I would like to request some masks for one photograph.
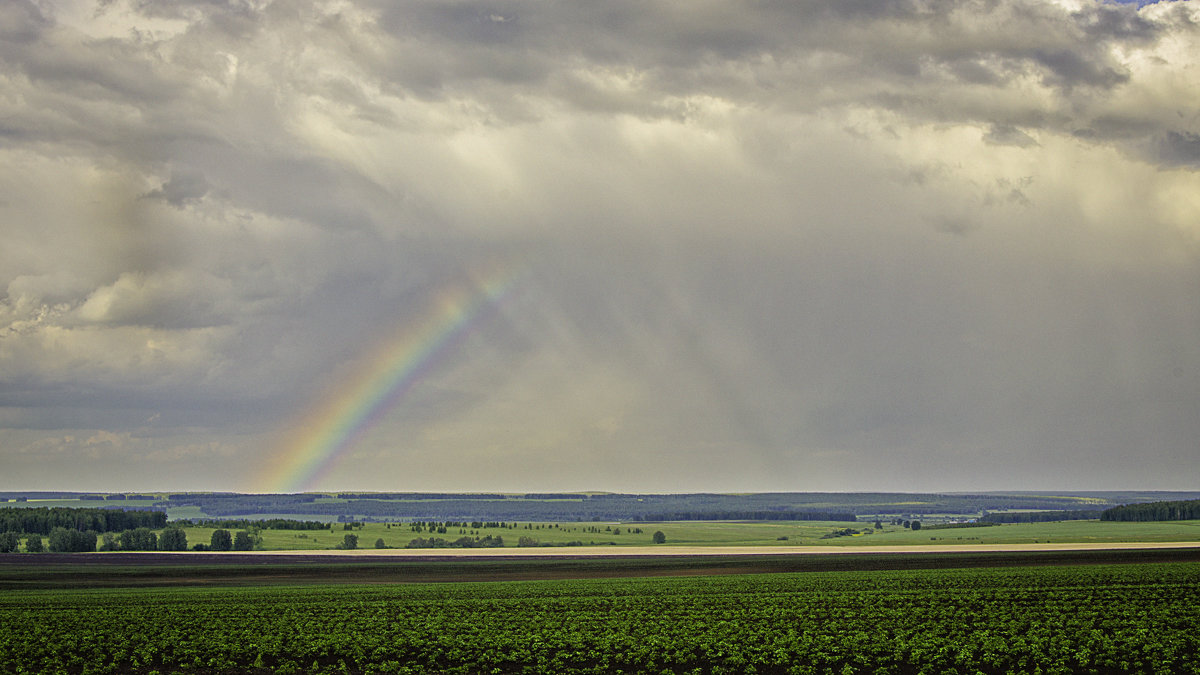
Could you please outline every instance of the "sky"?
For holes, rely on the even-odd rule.
[[[1200,2],[1118,4],[1085,0],[497,1],[9,0],[0,4],[0,490],[469,491],[896,491],[1197,489],[1200,464]]]

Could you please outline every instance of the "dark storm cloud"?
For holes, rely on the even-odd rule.
[[[493,112],[514,119],[539,113],[506,99],[514,94],[530,101],[552,94],[556,101],[591,111],[674,117],[680,112],[664,97],[698,95],[749,97],[763,104],[801,111],[846,105],[864,99],[930,120],[1030,125],[1060,132],[1087,124],[1095,95],[1128,84],[1131,73],[1115,54],[1114,48],[1149,48],[1174,26],[1191,24],[1183,9],[1164,11],[1151,20],[1129,5],[1085,4],[1075,11],[1047,3],[866,3],[703,3],[696,5],[609,3],[583,8],[520,2],[464,3],[384,6],[380,19],[387,85],[420,96],[441,97],[470,91],[493,107]],[[1048,88],[1046,99],[1038,101],[1015,98],[996,108],[969,99],[971,86],[1004,89],[1032,75]],[[606,91],[581,74],[601,68],[630,78],[630,89]]]
[[[17,43],[29,43],[36,40],[50,23],[32,3],[27,0],[15,0],[0,7],[0,39]]]
[[[1011,145],[1021,147],[1026,147],[1032,145],[1036,145],[1036,141],[1023,131],[1013,126],[1007,125],[992,125],[988,130],[984,137],[986,142],[1002,145]]]
[[[1159,141],[1157,149],[1157,157],[1161,162],[1170,165],[1196,167],[1200,166],[1200,134],[1182,132],[1168,131]]]
[[[654,480],[673,467],[678,489],[802,489],[1004,487],[1181,487],[1199,428],[1183,401],[1200,399],[1199,309],[1195,299],[1198,141],[1197,12],[1186,2],[1137,7],[1083,1],[693,2],[160,2],[116,0],[99,4],[6,2],[0,11],[0,223],[0,461],[23,487],[104,453],[183,462],[199,487],[233,487],[204,463],[223,457],[261,465],[278,432],[331,392],[389,336],[423,324],[440,299],[503,268],[513,277],[503,301],[421,371],[422,379],[355,450],[378,471],[339,475],[349,488],[401,489],[388,476],[461,475],[460,466],[486,467],[482,483],[437,485],[436,489],[668,489]]]

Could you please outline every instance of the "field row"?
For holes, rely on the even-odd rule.
[[[0,598],[0,671],[18,673],[269,672],[667,672],[734,673],[878,672],[882,673],[1131,672],[1200,673],[1200,563],[743,575],[708,577],[356,586],[64,590],[11,593]]]

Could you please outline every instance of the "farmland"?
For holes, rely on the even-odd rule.
[[[490,546],[594,546],[641,547],[654,544],[654,533],[662,531],[667,547],[919,546],[957,544],[1013,544],[1200,541],[1200,521],[1108,522],[1099,519],[1104,510],[1118,504],[1199,497],[1191,492],[995,493],[974,494],[856,493],[658,494],[566,493],[509,494],[389,493],[285,494],[181,493],[97,494],[91,493],[0,493],[6,511],[73,509],[135,509],[164,514],[171,525],[185,528],[188,549],[209,544],[214,529],[252,529],[255,551],[324,550],[349,547],[348,534],[357,548],[461,547],[478,543]],[[319,529],[274,529],[274,525],[254,523],[273,519],[323,524]],[[1034,515],[1053,522],[1006,522],[986,527],[958,527],[994,517],[1032,520]],[[102,526],[74,524],[76,528],[108,533]],[[150,526],[161,536],[162,523]],[[21,524],[6,528],[21,534]]]
[[[651,546],[653,531],[664,531],[667,546],[761,546],[785,548],[797,546],[914,546],[956,544],[1000,544],[1200,541],[1200,520],[1139,523],[1084,521],[1004,524],[991,527],[917,531],[888,523],[876,531],[870,523],[849,524],[842,522],[802,521],[739,522],[719,521],[688,521],[665,523],[516,523],[516,527],[450,528],[444,533],[414,532],[408,524],[365,523],[345,531],[342,524],[334,524],[331,530],[299,531],[262,529],[259,550],[314,550],[334,548],[343,542],[345,533],[354,533],[361,548],[371,548],[380,538],[388,548],[402,548],[415,538],[440,537],[451,541],[462,536],[503,537],[506,546],[516,546],[523,535],[545,545]],[[189,543],[208,543],[213,528],[187,527]],[[849,527],[861,532],[857,535],[828,537],[832,533]]]
[[[699,547],[759,547],[783,551],[805,547],[943,547],[949,545],[999,546],[1012,545],[1200,542],[1200,521],[1118,522],[1094,520],[991,524],[985,527],[936,525],[916,529],[884,519],[877,528],[873,522],[807,521],[542,522],[472,523],[453,522],[387,523],[365,522],[343,523],[282,522],[285,527],[307,526],[311,529],[274,529],[274,523],[253,520],[195,524],[185,520],[168,523],[171,528],[182,528],[188,549],[208,546],[216,529],[251,530],[254,551],[313,551],[346,548],[348,534],[358,549],[462,548],[465,542],[505,547],[588,547],[689,549]],[[165,529],[151,525],[152,533],[161,538]],[[662,531],[665,542],[654,544],[654,535]],[[105,532],[104,537],[120,535],[120,525],[115,532]]]
[[[305,560],[272,563],[214,556],[212,566],[165,562],[143,565],[105,555],[47,557],[42,565],[11,562],[0,566],[0,584],[23,591],[0,594],[0,671],[86,673],[225,672],[705,672],[1056,672],[1200,672],[1200,562],[1193,551],[1002,556],[760,556],[757,562],[734,557],[722,560],[510,561],[323,563]],[[112,584],[127,575],[132,586],[85,587],[88,580]],[[425,581],[456,570],[455,583]],[[83,561],[105,561],[90,577]]]
[[[678,513],[679,520],[401,521],[314,522],[210,519],[210,503],[125,512],[70,510],[75,527],[102,530],[102,552],[0,553],[0,673],[522,673],[523,672],[805,673],[805,672],[1200,672],[1200,521],[1110,522],[1097,519],[1054,522],[974,523],[970,515],[932,512],[816,519],[817,512],[796,511],[797,519],[703,520],[695,515],[709,512],[700,495],[682,501],[699,510]],[[57,496],[25,502],[7,513],[16,529],[27,531],[21,547],[9,551],[31,551],[27,532],[46,533],[53,507],[78,506]],[[502,508],[560,510],[565,499],[514,498],[457,500],[430,496],[431,509],[461,508],[455,502],[514,502]],[[186,546],[200,551],[157,552],[128,543],[186,534]],[[208,550],[218,528],[228,545],[230,529],[247,546]],[[316,508],[327,502],[341,509],[358,497],[305,497]],[[290,518],[302,514],[255,512],[255,518]],[[621,509],[644,508],[620,497]],[[844,500],[827,506],[866,508]],[[585,508],[593,498],[579,499],[570,508]],[[1083,497],[1070,497],[1075,515]]]

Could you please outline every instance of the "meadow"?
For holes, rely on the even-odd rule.
[[[440,539],[448,545],[460,539],[503,540],[504,545],[651,547],[655,532],[663,532],[663,548],[743,546],[782,548],[801,546],[905,546],[1200,541],[1200,521],[1126,522],[1080,520],[944,529],[936,526],[977,517],[980,513],[1063,508],[1063,516],[1099,515],[1098,511],[1070,511],[1125,500],[1193,495],[1189,493],[1146,493],[937,495],[891,493],[710,495],[626,495],[598,494],[464,495],[404,493],[269,495],[211,494],[153,494],[149,500],[45,492],[3,504],[10,507],[154,507],[165,512],[169,520],[185,527],[189,547],[210,542],[213,528],[188,524],[225,517],[253,520],[284,519],[323,522],[329,530],[260,530],[257,550],[325,550],[345,546],[347,533],[354,536],[358,549],[407,548],[414,539]],[[438,518],[433,513],[476,513],[465,520],[503,522],[505,527],[446,526],[443,532],[413,527],[407,520],[462,521],[462,516]],[[779,509],[843,517],[831,520],[737,520],[737,513],[762,514],[760,518],[778,517]],[[500,513],[591,513],[587,518],[540,516],[502,518]],[[422,513],[421,517],[367,516],[371,511]],[[649,521],[648,513],[676,513],[666,522]],[[924,526],[918,530],[900,525],[898,519],[920,520]],[[600,517],[595,513],[628,513],[631,517]],[[715,512],[727,514],[709,519],[687,519]],[[348,531],[340,520],[356,521]],[[925,516],[904,512],[923,509]],[[882,528],[872,526],[879,517]]]
[[[529,537],[544,545],[564,546],[578,541],[584,545],[651,546],[654,531],[662,531],[667,541],[659,546],[761,546],[785,548],[792,546],[914,546],[934,544],[992,544],[1154,542],[1200,541],[1200,521],[1137,522],[1067,521],[1056,522],[1004,524],[991,527],[917,530],[887,523],[878,531],[871,522],[778,521],[764,522],[694,521],[660,523],[516,523],[516,527],[449,527],[445,533],[415,532],[409,524],[364,523],[346,531],[343,524],[333,524],[331,530],[292,531],[288,530],[262,530],[260,550],[307,550],[332,549],[344,543],[346,534],[356,535],[358,548],[373,548],[380,538],[388,548],[402,548],[415,538],[442,538],[450,542],[464,536],[503,537],[506,547],[516,546],[521,537]],[[189,544],[209,542],[213,528],[187,527]],[[828,537],[832,533],[850,528],[871,534]]]
[[[540,673],[544,672],[767,673],[997,673],[1020,672],[1107,673],[1200,673],[1200,562],[1192,562],[981,567],[944,566],[931,569],[836,570],[744,575],[433,583],[330,583],[298,584],[266,577],[251,585],[219,584],[210,579],[183,579],[168,587],[78,588],[75,574],[30,581],[23,591],[0,594],[0,671],[15,673]]]

